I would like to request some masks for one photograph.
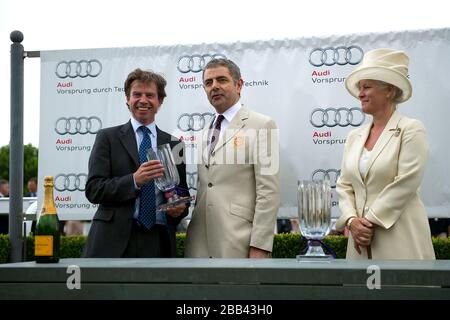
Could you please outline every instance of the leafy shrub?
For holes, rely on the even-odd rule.
[[[294,258],[299,254],[304,254],[306,247],[306,241],[299,233],[288,233],[275,235],[272,254],[273,258]],[[84,245],[86,240],[86,236],[61,236],[60,258],[80,258],[82,254]],[[328,236],[324,239],[324,243],[332,249],[336,254],[338,258],[345,258],[347,243],[347,237],[341,236]],[[445,239],[437,238],[432,238],[436,259],[445,259],[450,260],[450,238]],[[11,248],[8,235],[0,235],[0,263],[7,263],[9,260],[9,255]],[[177,247],[176,248],[176,257],[180,258],[184,256],[185,239],[186,235],[184,233],[176,234]],[[26,260],[30,261],[34,260],[34,237],[26,237]]]

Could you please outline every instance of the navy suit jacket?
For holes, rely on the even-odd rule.
[[[132,227],[136,199],[139,195],[139,190],[135,189],[133,174],[140,166],[136,138],[130,121],[123,125],[104,129],[98,132],[89,160],[89,171],[85,194],[90,203],[99,204],[98,209],[93,218],[84,253],[84,257],[121,257],[127,247]],[[185,189],[187,194],[186,173],[184,157],[184,144],[169,134],[157,128],[157,142],[158,146],[169,142],[176,158],[179,155],[183,160],[177,167],[180,178],[180,187]],[[169,239],[168,249],[163,248],[164,257],[175,257],[176,243],[175,233],[177,224],[189,213],[187,208],[179,218],[173,218],[166,214]]]

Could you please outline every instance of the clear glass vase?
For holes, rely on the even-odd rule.
[[[329,233],[331,225],[331,185],[329,179],[323,180],[302,180],[298,182],[298,209],[299,225],[301,233],[308,241],[307,248],[307,252],[303,255],[298,255],[297,260],[312,259],[332,259],[332,256],[324,253],[322,246],[322,239]]]
[[[155,184],[160,191],[165,192],[173,192],[173,195],[167,199],[167,203],[162,204],[158,206],[157,210],[164,211],[169,208],[177,206],[181,204],[189,202],[194,200],[194,197],[181,197],[175,192],[180,180],[178,172],[172,152],[170,144],[158,145],[156,152],[150,147],[147,151],[147,156],[148,160],[159,160],[164,168],[163,176],[155,179]]]

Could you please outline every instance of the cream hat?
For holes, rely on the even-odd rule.
[[[365,54],[361,65],[354,69],[350,75],[345,79],[345,85],[350,94],[356,98],[358,98],[359,92],[359,81],[364,79],[371,80],[379,80],[393,85],[402,90],[402,94],[397,102],[404,102],[410,98],[412,94],[412,86],[407,76],[408,74],[408,68],[409,58],[403,51],[385,48],[382,48],[369,51]]]

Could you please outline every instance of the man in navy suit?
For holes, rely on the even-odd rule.
[[[136,69],[129,74],[124,85],[128,108],[132,117],[126,124],[100,130],[97,135],[89,160],[89,171],[85,194],[89,201],[100,205],[93,218],[84,253],[84,257],[174,257],[176,246],[175,232],[177,224],[189,213],[185,203],[164,212],[156,212],[156,223],[149,226],[140,222],[140,216],[143,206],[149,205],[148,196],[142,197],[143,189],[151,185],[156,199],[156,205],[165,202],[168,195],[155,188],[152,180],[161,176],[163,171],[161,163],[157,160],[142,162],[139,156],[139,150],[143,144],[143,139],[150,139],[152,148],[162,144],[169,143],[179,161],[177,167],[180,178],[180,188],[186,190],[184,194],[188,196],[184,158],[184,144],[174,137],[158,128],[155,123],[155,116],[161,106],[166,95],[165,91],[166,81],[162,76],[153,72]]]

